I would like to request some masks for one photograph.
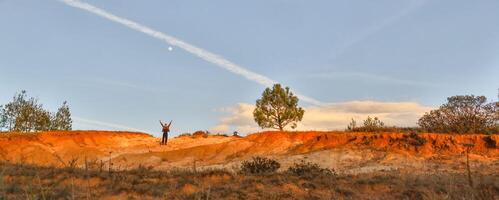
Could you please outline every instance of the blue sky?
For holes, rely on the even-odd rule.
[[[468,1],[464,0],[411,0],[307,1],[303,0],[219,1],[151,0],[145,1],[109,0],[105,1],[90,0],[86,2],[119,16],[149,27],[221,56],[247,69],[287,85],[301,94],[326,102],[336,103],[358,101],[383,102],[415,102],[420,106],[434,107],[444,102],[446,97],[459,94],[485,95],[496,100],[499,81],[499,1],[491,0]],[[75,121],[75,129],[117,129],[129,127],[150,132],[157,135],[160,130],[157,119],[174,120],[174,134],[189,131],[209,129],[235,114],[233,109],[242,103],[251,104],[259,97],[264,86],[232,73],[176,47],[169,51],[170,45],[144,34],[90,13],[66,5],[56,0],[29,1],[25,0],[0,0],[0,105],[8,102],[16,92],[25,89],[51,109],[56,109],[65,99],[69,102],[73,115],[83,120]],[[303,106],[313,106],[303,102]]]

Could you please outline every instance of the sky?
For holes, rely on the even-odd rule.
[[[483,95],[496,101],[499,84],[499,0],[469,0],[320,0],[314,1],[296,0],[214,1],[156,0],[88,0],[84,1],[64,0],[0,0],[0,104],[8,103],[16,92],[27,90],[29,95],[36,97],[50,110],[56,110],[65,100],[69,103],[74,121],[73,129],[126,130],[144,131],[159,136],[161,129],[158,120],[173,120],[172,135],[201,130],[229,133],[233,131],[247,133],[259,130],[250,116],[255,103],[270,80],[288,86],[301,97],[300,105],[307,111],[299,129],[304,130],[320,130],[343,129],[351,118],[360,119],[375,115],[391,125],[414,126],[421,115],[445,102],[447,96],[468,94]],[[93,7],[139,26],[134,28],[71,5],[75,2]],[[155,32],[144,33],[144,27]]]

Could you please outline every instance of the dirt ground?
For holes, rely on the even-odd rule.
[[[334,132],[266,132],[252,134],[246,137],[233,137],[209,135],[176,137],[170,140],[167,146],[159,146],[159,139],[143,133],[95,131],[74,131],[70,132],[46,132],[33,135],[13,134],[4,134],[0,136],[0,161],[13,163],[60,167],[66,166],[70,163],[81,167],[86,163],[102,163],[107,166],[110,162],[115,169],[132,169],[142,165],[159,170],[165,170],[177,167],[193,167],[206,168],[221,167],[229,169],[254,156],[266,156],[277,160],[286,167],[300,160],[306,160],[343,173],[358,173],[383,170],[406,169],[416,169],[420,171],[427,171],[436,169],[460,172],[465,161],[466,144],[474,144],[470,149],[470,158],[474,167],[495,170],[499,165],[499,135],[470,135],[424,134],[413,135],[398,133],[356,133]]]
[[[262,132],[243,137],[212,135],[184,136],[171,139],[167,146],[159,146],[159,139],[143,133],[98,131],[73,131],[69,132],[47,132],[30,135],[12,133],[0,135],[0,160],[2,168],[4,197],[18,198],[16,191],[26,196],[32,189],[34,195],[40,195],[44,187],[51,188],[57,185],[63,188],[79,186],[78,192],[71,194],[84,199],[87,194],[81,191],[92,190],[91,194],[102,194],[98,197],[119,197],[118,199],[139,198],[197,199],[204,197],[239,199],[462,199],[482,199],[498,199],[499,189],[499,135],[467,135],[431,134],[318,132]],[[238,171],[241,162],[255,156],[264,156],[277,161],[282,165],[278,173],[262,176],[241,175]],[[335,177],[316,177],[312,179],[291,176],[285,172],[292,165],[303,160],[317,164],[324,168],[335,169]],[[468,184],[465,152],[469,152],[470,168],[474,183],[473,187]],[[17,188],[11,184],[20,184],[24,181],[36,185],[31,188]],[[49,194],[62,197],[72,191],[59,191],[53,188]],[[91,185],[84,186],[67,181],[84,182]],[[58,179],[60,173],[67,174]]]

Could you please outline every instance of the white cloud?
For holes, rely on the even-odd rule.
[[[388,125],[405,126],[414,126],[419,118],[426,112],[433,108],[427,107],[415,102],[389,102],[367,101],[351,101],[349,102],[337,103],[320,106],[305,107],[305,115],[297,130],[344,130],[352,118],[360,122],[368,116],[377,116]],[[261,130],[254,121],[252,113],[254,109],[254,105],[244,103],[240,103],[234,106],[220,109],[220,111],[227,113],[228,115],[220,119],[219,124],[210,129],[215,132],[229,132],[237,130],[242,133],[251,133]]]
[[[253,120],[253,114],[254,106],[246,103],[240,103],[235,106],[223,108],[220,109],[221,112],[229,113],[229,116],[223,117],[220,122],[217,126],[210,128],[214,132],[223,132],[227,133],[233,131],[243,132],[245,133],[250,132],[254,132],[258,130],[257,126]]]

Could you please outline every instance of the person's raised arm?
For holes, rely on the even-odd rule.
[[[164,127],[164,125],[160,119],[159,121],[162,127]]]

